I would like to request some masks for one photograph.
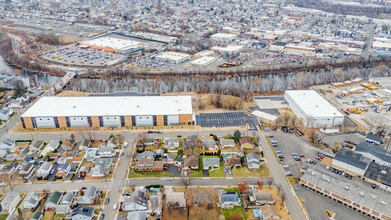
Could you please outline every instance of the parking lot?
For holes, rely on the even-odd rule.
[[[201,113],[199,116],[197,124],[199,124],[203,127],[243,127],[247,125],[249,126],[249,130],[258,130],[259,122],[256,117],[247,115],[245,112],[241,111],[236,111],[236,112],[214,113]]]
[[[68,65],[85,66],[95,66],[99,67],[108,66],[112,65],[126,58],[124,55],[107,52],[102,51],[94,49],[83,49],[77,46],[68,46],[58,50],[49,52],[42,54],[42,58],[49,61]]]
[[[270,131],[266,133],[270,140],[274,140],[277,141],[277,147],[274,147],[276,153],[280,151],[284,158],[280,159],[281,161],[281,165],[287,165],[290,167],[284,169],[291,172],[293,176],[298,177],[302,176],[299,169],[306,166],[318,166],[305,162],[309,159],[316,161],[318,165],[320,161],[315,159],[319,156],[318,155],[319,149],[314,147],[309,144],[304,136],[298,137],[294,134],[289,133],[285,133],[280,130],[275,131]],[[293,154],[295,154],[301,159],[298,161],[295,160]],[[304,157],[300,157],[300,155],[304,155]]]

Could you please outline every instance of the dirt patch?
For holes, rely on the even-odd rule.
[[[90,95],[90,93],[75,91],[69,90],[65,90],[63,91],[56,95],[56,96],[67,97],[73,97],[86,96]]]

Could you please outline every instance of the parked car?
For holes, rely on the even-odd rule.
[[[105,216],[105,214],[102,214],[100,218],[100,220],[103,220]]]
[[[113,210],[116,210],[118,206],[116,202],[113,206]]]
[[[178,138],[181,138],[183,136],[181,135],[177,135]]]
[[[296,156],[295,155],[294,160],[299,161],[301,160],[300,157]]]
[[[289,169],[289,165],[285,164],[284,166],[283,164],[283,168],[287,169],[288,167]]]
[[[166,181],[166,178],[161,178],[161,181]]]
[[[283,153],[279,150],[275,152],[277,153],[275,154],[279,154]]]
[[[109,204],[110,200],[111,199],[107,198],[106,203],[107,204]]]
[[[293,153],[290,155],[294,156],[297,156],[297,153]]]
[[[124,156],[124,152],[123,153],[122,151],[121,156]]]
[[[285,174],[287,176],[292,176],[292,172],[290,171],[286,171]]]
[[[304,156],[306,155],[303,154],[299,155],[299,157],[306,157]]]
[[[165,167],[164,165],[163,170],[168,170],[170,168],[166,166]]]
[[[53,168],[50,172],[50,175],[53,175],[55,171]]]

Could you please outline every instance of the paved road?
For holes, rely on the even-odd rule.
[[[283,189],[287,196],[286,197],[286,204],[294,220],[303,220],[308,219],[302,210],[299,201],[298,201],[294,191],[290,186],[289,182],[288,182],[282,169],[274,155],[274,154],[264,135],[260,135],[261,137],[262,147],[265,157],[266,157],[270,172],[272,175],[276,184],[281,184]]]

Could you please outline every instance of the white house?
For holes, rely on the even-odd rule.
[[[53,166],[50,162],[44,162],[39,168],[37,171],[37,177],[40,178],[45,178],[49,175],[51,170],[52,170]]]
[[[14,191],[10,191],[12,192],[8,192],[4,198],[1,202],[1,207],[3,211],[9,211],[16,208],[18,204],[21,199],[19,193]]]
[[[29,192],[24,200],[23,207],[23,208],[28,210],[32,210],[36,208],[39,204],[42,197],[41,196],[41,195],[35,192],[30,192],[30,194]]]
[[[125,211],[146,211],[148,207],[147,206],[147,200],[145,197],[145,192],[141,190],[135,191],[137,192],[132,193],[130,197],[124,201],[122,205],[122,209]]]
[[[0,110],[0,120],[6,121],[9,120],[10,117],[13,113],[14,111],[12,110],[14,109],[4,108]]]

